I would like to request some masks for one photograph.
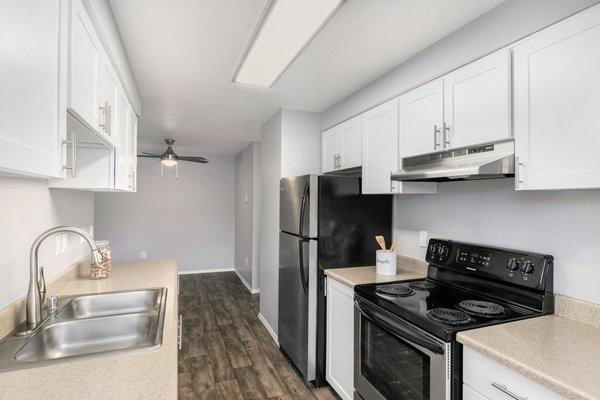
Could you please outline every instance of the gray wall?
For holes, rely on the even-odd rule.
[[[95,214],[96,238],[109,239],[114,261],[139,259],[141,250],[146,250],[148,259],[177,258],[180,272],[215,269],[234,268],[234,218],[235,162],[233,156],[212,156],[205,156],[211,161],[207,164],[180,162],[180,179],[176,180],[172,169],[166,170],[165,177],[160,177],[160,164],[156,159],[138,158],[138,193],[96,193],[95,198]]]
[[[486,182],[445,183],[439,185],[439,194],[428,196],[396,196],[394,211],[394,228],[403,241],[398,251],[404,255],[420,258],[424,257],[424,249],[418,246],[418,230],[427,230],[430,235],[513,247],[550,253],[557,257],[555,285],[556,291],[600,303],[600,291],[596,290],[600,277],[596,265],[600,257],[600,248],[597,243],[600,214],[598,210],[600,191],[555,191],[528,193],[514,191],[512,180],[496,180]],[[492,51],[504,46],[593,4],[599,0],[509,0],[443,39],[372,83],[324,111],[321,122],[323,128],[334,125],[383,101]]]
[[[448,238],[548,253],[555,257],[555,292],[600,303],[600,292],[597,287],[600,282],[600,248],[599,244],[600,220],[600,190],[549,191],[535,192],[515,192],[513,179],[446,183],[438,185],[438,195],[406,196],[396,196],[394,212],[394,231],[402,240],[398,253],[417,258],[424,258],[426,249],[418,246],[418,230],[428,231],[430,237]]]
[[[321,127],[324,129],[337,124],[374,106],[446,73],[473,60],[516,41],[525,36],[598,2],[600,0],[507,0],[457,31],[449,35],[356,92],[326,109],[321,114]]]
[[[259,285],[258,278],[258,238],[256,234],[255,224],[258,224],[259,216],[257,212],[259,203],[255,198],[255,193],[260,189],[256,186],[256,178],[259,174],[258,151],[259,143],[253,143],[236,155],[235,192],[235,268],[241,278],[251,290],[257,290]]]
[[[87,192],[58,189],[49,189],[47,180],[0,177],[0,217],[2,229],[0,231],[0,309],[11,301],[26,295],[29,278],[29,252],[31,244],[38,235],[49,228],[60,225],[71,225],[83,228],[93,224],[93,195]],[[78,236],[68,233],[68,251],[56,257],[54,237],[49,238],[43,243],[39,253],[39,263],[45,267],[46,279],[49,279],[89,254],[89,246],[81,243]]]
[[[278,328],[278,275],[279,253],[278,245],[279,215],[279,181],[281,177],[281,110],[262,127],[260,156],[261,184],[260,252],[260,288],[261,292],[260,301],[260,314],[276,333]]]
[[[261,203],[260,264],[260,312],[272,329],[277,332],[278,305],[279,229],[279,178],[320,173],[321,169],[321,135],[319,125],[319,114],[315,113],[295,110],[283,109],[276,114],[262,127],[261,144]]]

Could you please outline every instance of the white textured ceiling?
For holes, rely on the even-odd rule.
[[[231,82],[232,74],[268,0],[109,0],[116,19],[143,101],[139,133],[140,147],[147,149],[162,147],[162,138],[175,137],[176,151],[181,154],[235,154],[252,141],[260,139],[260,127],[281,107],[313,111],[321,111],[388,71],[398,64],[497,5],[504,0],[348,0],[271,88],[256,87]]]

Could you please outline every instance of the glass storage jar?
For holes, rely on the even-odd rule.
[[[104,240],[102,241],[95,241],[98,250],[103,260],[101,264],[92,264],[90,272],[91,276],[91,279],[101,279],[110,277],[112,264],[111,258],[111,254],[109,246],[109,241]]]

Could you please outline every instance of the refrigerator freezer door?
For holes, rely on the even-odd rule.
[[[309,306],[308,283],[307,278],[309,274],[309,242],[301,240],[295,236],[280,231],[279,295],[278,330],[278,338],[280,346],[294,363],[303,376],[308,376],[308,338]],[[301,252],[303,257],[302,263],[300,261]],[[303,265],[305,270],[300,270]]]
[[[289,233],[305,237],[316,237],[317,232],[316,225],[316,209],[311,208],[311,198],[317,199],[317,175],[305,175],[292,178],[282,178],[280,181],[280,230]]]

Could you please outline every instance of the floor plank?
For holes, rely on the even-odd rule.
[[[179,308],[184,318],[182,348],[179,354],[179,400],[222,400],[226,399],[257,400],[340,400],[331,388],[314,388],[306,383],[288,359],[279,349],[264,326],[258,319],[259,295],[251,295],[234,272],[184,275],[180,277]]]

